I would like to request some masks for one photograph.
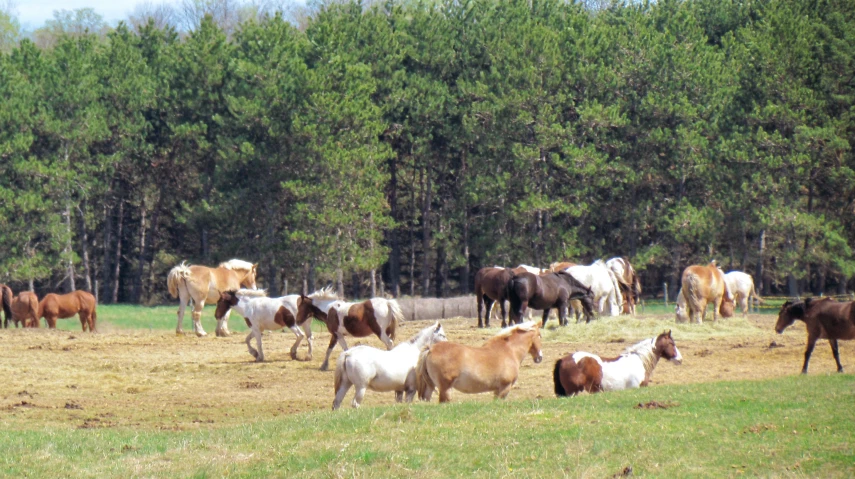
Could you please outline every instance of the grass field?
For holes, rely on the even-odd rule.
[[[820,341],[811,364],[811,375],[800,376],[805,329],[799,324],[781,336],[772,333],[773,315],[754,315],[699,325],[675,325],[670,315],[608,318],[589,324],[544,330],[544,362],[536,365],[527,357],[508,401],[495,401],[488,395],[453,394],[453,404],[394,405],[392,394],[368,393],[360,410],[349,409],[350,392],[341,411],[331,412],[332,373],[317,371],[329,336],[317,328],[314,358],[292,361],[287,353],[294,336],[290,333],[265,334],[266,363],[252,363],[241,334],[225,338],[174,335],[174,307],[150,308],[119,306],[99,309],[100,334],[80,334],[76,320],[60,321],[64,331],[2,330],[0,344],[6,359],[0,366],[0,449],[0,475],[11,477],[453,477],[612,477],[631,465],[635,477],[852,477],[855,473],[855,422],[851,419],[855,397],[855,376],[836,373],[827,343]],[[609,355],[669,327],[684,357],[684,365],[659,364],[650,387],[634,391],[556,399],[552,391],[551,369],[555,359],[575,349]],[[497,331],[474,329],[474,319],[444,321],[450,340],[477,345]],[[841,357],[848,370],[855,366],[855,343],[841,342]],[[410,337],[427,322],[402,324],[398,341]],[[207,330],[214,330],[210,307],[202,318]],[[379,339],[349,341],[380,346]],[[237,332],[246,326],[233,319],[232,329]],[[665,408],[636,408],[652,402]]]

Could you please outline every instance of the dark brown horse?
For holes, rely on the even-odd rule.
[[[0,284],[0,302],[2,302],[2,308],[5,316],[3,324],[3,328],[8,328],[9,323],[12,319],[12,313],[11,306],[13,295],[11,288],[4,284]]]
[[[78,313],[83,331],[95,332],[97,315],[96,310],[97,305],[95,298],[92,294],[85,291],[78,290],[67,294],[59,295],[52,293],[46,295],[41,301],[39,307],[39,317],[45,317],[49,329],[56,329],[56,319],[63,319],[72,317]]]
[[[839,357],[838,340],[855,340],[855,302],[838,302],[828,298],[820,299],[808,298],[804,301],[794,302],[787,301],[783,304],[775,327],[776,332],[780,334],[798,319],[805,323],[808,335],[803,365],[802,374],[807,374],[809,361],[817,340],[828,338],[839,373],[844,371]]]
[[[547,323],[550,309],[558,308],[559,324],[563,326],[567,325],[566,315],[569,301],[576,299],[580,300],[588,323],[593,315],[593,294],[591,290],[582,284],[567,272],[562,271],[558,273],[546,273],[538,275],[530,273],[515,273],[508,283],[508,296],[511,306],[511,321],[519,324],[526,308],[543,309],[542,327]]]
[[[492,267],[486,267],[478,270],[475,276],[475,291],[478,315],[478,328],[489,327],[490,314],[494,302],[498,302],[501,310],[502,318],[501,328],[507,327],[507,311],[505,305],[505,301],[507,298],[507,288],[508,282],[514,274],[512,270],[508,268]],[[486,306],[485,316],[482,322],[482,306]]]
[[[40,327],[39,320],[39,300],[35,293],[28,291],[23,291],[12,299],[11,304],[12,320],[17,328],[21,322],[24,328],[31,327],[37,328]]]

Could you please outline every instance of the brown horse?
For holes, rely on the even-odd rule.
[[[584,391],[591,393],[646,387],[660,358],[664,358],[678,364],[682,364],[682,357],[673,340],[669,330],[655,337],[646,339],[626,349],[626,351],[616,358],[603,358],[587,352],[577,352],[560,359],[556,362],[553,374],[555,392],[557,396],[574,396]]]
[[[12,319],[12,313],[11,306],[12,300],[14,296],[12,292],[11,288],[4,284],[0,284],[0,302],[2,302],[2,308],[5,316],[3,326],[4,328],[8,328],[9,323]]]
[[[256,279],[257,265],[241,260],[234,259],[221,264],[216,268],[195,265],[189,267],[183,262],[171,270],[168,275],[167,282],[168,290],[172,296],[181,298],[177,317],[176,334],[183,334],[182,324],[186,306],[190,300],[194,301],[192,315],[195,333],[200,337],[207,335],[202,326],[201,319],[202,311],[206,302],[216,303],[220,297],[220,293],[227,291],[236,291],[242,287],[256,289]],[[217,336],[229,336],[228,324],[229,310],[222,319],[218,320],[216,331]]]
[[[51,293],[45,296],[41,301],[39,305],[39,317],[45,317],[49,329],[56,329],[56,319],[64,319],[72,317],[78,313],[83,331],[95,332],[97,315],[96,310],[97,305],[95,297],[86,291],[78,290],[76,291],[62,295]]]
[[[347,352],[348,347],[344,337],[348,335],[355,337],[366,337],[373,334],[382,340],[388,349],[392,349],[396,331],[397,323],[404,320],[403,314],[396,300],[381,298],[374,298],[358,303],[344,302],[331,293],[314,296],[301,296],[297,307],[296,324],[301,325],[309,318],[313,317],[325,323],[331,336],[325,359],[321,366],[320,370],[327,370],[330,356],[337,343]]]
[[[776,332],[780,334],[797,319],[805,322],[808,335],[802,374],[807,374],[809,361],[817,340],[827,338],[837,365],[837,371],[843,373],[843,368],[839,357],[838,340],[855,340],[855,302],[837,302],[830,298],[818,299],[808,298],[804,301],[794,302],[787,301],[783,304],[775,327]]]
[[[682,274],[682,286],[680,296],[684,297],[681,301],[678,297],[678,303],[684,303],[686,308],[685,314],[694,322],[702,323],[706,308],[709,303],[713,303],[713,322],[720,312],[723,317],[729,317],[733,315],[734,306],[732,294],[726,284],[722,271],[718,269],[714,261],[705,266],[695,265],[687,267]],[[680,311],[676,320],[681,321]]]
[[[507,322],[507,312],[505,306],[505,302],[507,295],[507,285],[513,273],[511,269],[507,268],[493,267],[486,267],[478,270],[475,276],[475,291],[478,315],[478,328],[489,327],[490,315],[494,301],[498,303],[500,307],[502,316],[502,321],[501,326],[506,328]],[[486,307],[486,314],[482,322],[482,305]]]
[[[527,307],[543,310],[542,327],[547,323],[550,309],[557,308],[560,326],[567,326],[566,314],[570,300],[580,300],[588,323],[593,316],[593,294],[591,290],[565,271],[557,273],[547,273],[536,275],[528,272],[515,274],[508,283],[508,296],[511,306],[511,322],[519,323]]]
[[[520,365],[528,352],[536,363],[542,362],[541,339],[541,331],[536,322],[527,322],[504,329],[480,347],[473,347],[447,342],[436,343],[421,354],[416,369],[417,388],[420,399],[429,401],[434,390],[438,387],[440,403],[450,401],[449,389],[453,388],[464,393],[472,394],[492,391],[496,398],[505,398],[518,378]]]
[[[12,318],[16,328],[22,323],[23,327],[31,327],[40,328],[39,319],[39,300],[35,293],[28,291],[23,291],[13,298],[10,305],[12,314]]]

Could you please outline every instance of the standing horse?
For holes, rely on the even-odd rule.
[[[608,260],[606,264],[616,277],[624,302],[622,312],[635,316],[636,312],[636,304],[638,303],[641,292],[641,286],[637,275],[631,264],[626,257],[616,257]]]
[[[753,279],[749,274],[739,271],[730,271],[724,275],[724,280],[729,290],[733,297],[734,302],[741,306],[744,318],[746,316],[749,308],[749,301],[752,296],[760,303],[765,302],[755,291]]]
[[[391,350],[385,351],[365,345],[361,345],[350,349],[339,355],[335,372],[335,399],[332,407],[333,411],[339,408],[347,392],[353,384],[356,388],[352,407],[359,408],[367,388],[379,392],[395,391],[396,402],[402,402],[405,391],[407,402],[411,402],[416,391],[416,378],[415,369],[422,350],[435,344],[447,340],[446,334],[440,323],[436,321],[434,325],[425,328],[407,341],[400,343]]]
[[[585,352],[577,352],[556,361],[553,376],[556,396],[572,396],[585,391],[591,393],[646,387],[660,358],[664,358],[678,365],[682,363],[682,357],[673,340],[670,330],[655,337],[644,340],[628,348],[617,358],[602,358],[594,354]]]
[[[505,306],[505,300],[507,297],[507,284],[513,274],[511,269],[500,267],[486,267],[478,270],[475,276],[475,292],[478,315],[478,328],[489,327],[490,316],[494,302],[498,303],[501,310],[502,320],[501,326],[506,327],[507,313]],[[482,322],[482,303],[486,308],[486,314]]]
[[[617,279],[611,269],[606,266],[605,261],[598,260],[589,266],[579,265],[570,267],[565,270],[578,280],[584,285],[590,288],[594,295],[594,302],[598,304],[597,310],[601,313],[605,313],[605,305],[607,300],[610,308],[609,314],[617,317],[620,313],[620,307],[623,303],[623,299],[619,288]]]
[[[843,368],[839,357],[838,340],[855,340],[855,302],[837,302],[830,298],[818,299],[808,298],[804,301],[794,302],[787,301],[783,304],[775,327],[777,333],[782,334],[785,329],[794,323],[796,319],[803,321],[806,326],[808,336],[803,366],[801,373],[807,374],[809,361],[817,340],[827,338],[837,365],[837,371],[842,374]]]
[[[711,302],[713,306],[713,321],[717,320],[719,312],[726,318],[733,315],[733,298],[722,273],[713,260],[710,264],[705,266],[693,265],[686,268],[683,272],[681,282],[682,286],[680,295],[683,299],[678,301],[678,307],[681,302],[685,303],[686,313],[691,320],[700,324],[704,317],[707,305]],[[678,310],[677,321],[682,319]]]
[[[39,318],[39,300],[35,293],[28,291],[24,291],[15,296],[11,301],[10,307],[12,314],[12,320],[17,328],[21,323],[24,328],[30,327],[40,328]]]
[[[536,322],[527,322],[504,329],[480,347],[473,347],[447,342],[440,342],[423,352],[416,367],[417,387],[420,399],[430,401],[433,391],[438,387],[440,403],[450,401],[449,390],[453,388],[464,393],[471,394],[486,392],[493,392],[496,398],[505,399],[517,380],[521,363],[527,353],[531,355],[535,363],[540,363],[543,357],[541,349],[541,332]]]
[[[41,301],[39,305],[39,318],[44,317],[50,329],[56,329],[56,320],[70,318],[78,313],[83,331],[95,332],[97,315],[96,310],[97,305],[95,297],[86,291],[78,290],[67,294],[59,295],[52,293],[47,294]]]
[[[8,329],[9,323],[12,319],[12,313],[11,306],[12,300],[14,296],[12,292],[11,288],[4,284],[0,284],[0,302],[2,302],[2,308],[5,316],[3,326],[3,327]]]
[[[582,284],[567,272],[551,273],[536,275],[527,272],[514,275],[508,283],[508,295],[511,306],[511,320],[520,324],[523,313],[529,308],[543,309],[542,326],[546,325],[551,308],[557,308],[560,326],[567,326],[566,314],[570,299],[576,299],[582,302],[588,323],[593,315],[593,294],[590,289]]]
[[[235,291],[243,287],[256,289],[256,277],[257,265],[241,260],[234,259],[221,264],[216,268],[195,265],[189,267],[183,262],[169,272],[167,280],[168,289],[172,297],[180,297],[180,303],[177,315],[177,323],[176,334],[183,334],[183,319],[186,306],[192,298],[193,304],[192,316],[194,327],[194,332],[201,337],[207,335],[202,326],[201,316],[205,303],[218,301],[220,293],[227,291]],[[216,336],[229,336],[228,323],[229,311],[222,319],[217,321]]]
[[[314,298],[301,296],[297,311],[296,320],[298,324],[302,324],[307,318],[311,316],[324,322],[331,335],[329,346],[320,369],[327,370],[330,356],[336,344],[340,345],[343,350],[348,351],[348,346],[343,336],[348,335],[355,337],[366,337],[374,334],[384,342],[388,349],[392,349],[397,323],[404,320],[403,314],[396,300],[381,298],[374,298],[358,303],[353,303],[341,301],[331,294],[322,295]]]

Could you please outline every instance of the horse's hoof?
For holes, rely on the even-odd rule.
[[[264,362],[264,358],[262,357],[256,357],[255,362],[258,363]]]
[[[320,371],[327,371],[328,369],[328,365],[326,364],[324,364],[320,367]]]
[[[183,331],[176,331],[176,335],[179,336],[184,336],[186,333]]]
[[[207,333],[203,332],[198,332],[196,333],[197,337],[202,337],[207,336]]]
[[[297,354],[295,352],[291,352],[290,355],[291,359],[293,360],[297,360]]]

